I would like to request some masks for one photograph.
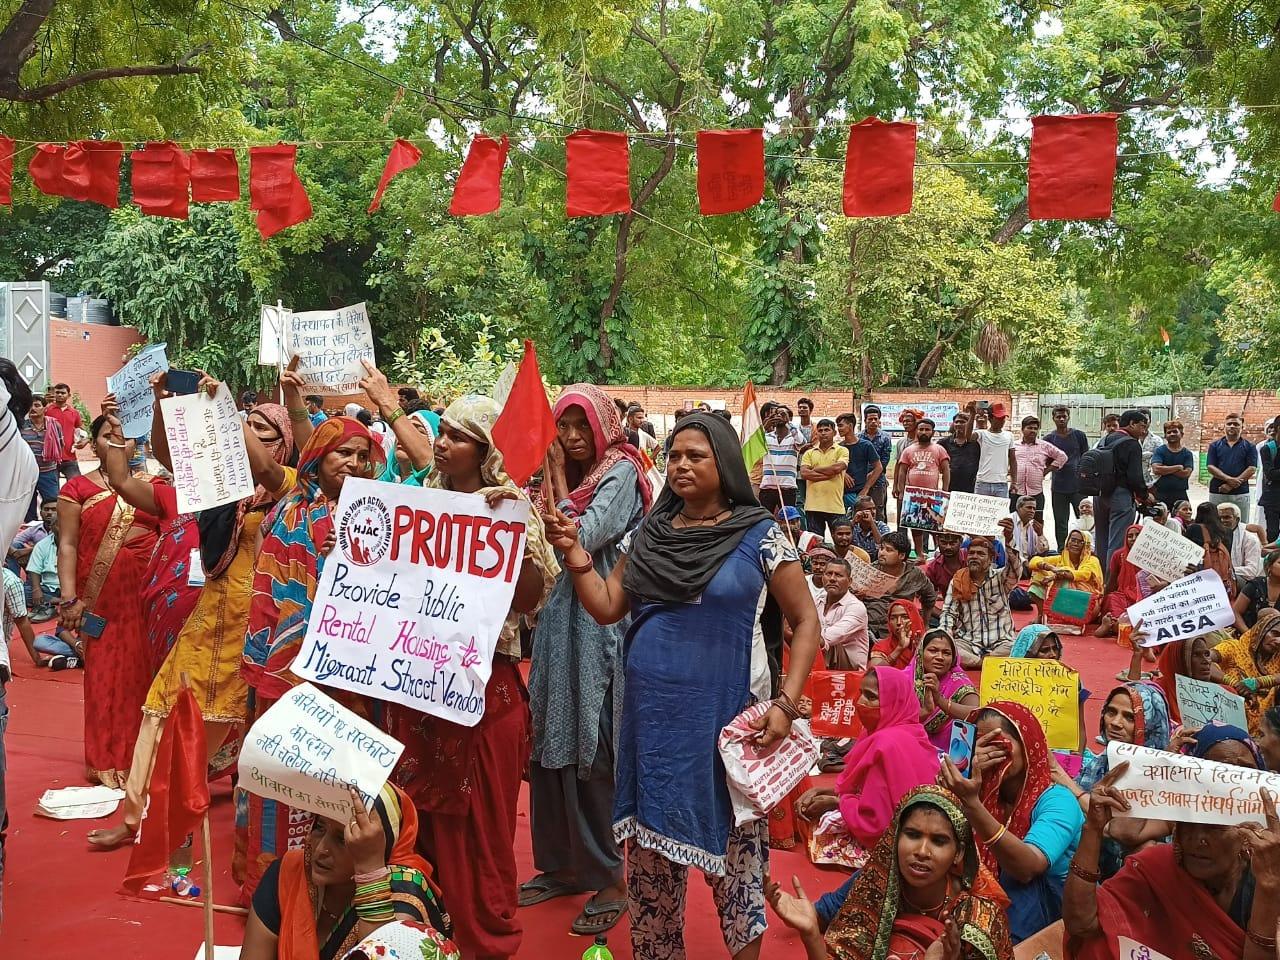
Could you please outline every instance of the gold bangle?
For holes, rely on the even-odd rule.
[[[291,409],[287,411],[290,420],[294,422],[300,422],[309,419],[309,414],[304,407],[303,409]]]
[[[995,845],[1003,836],[1007,832],[1008,828],[1007,824],[1001,826],[997,833],[988,840],[986,842],[986,846],[991,847]]]
[[[386,419],[386,423],[389,425],[394,424],[397,420],[405,415],[405,411],[400,407],[396,407]]]

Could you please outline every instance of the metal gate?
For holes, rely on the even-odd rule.
[[[18,282],[0,285],[0,307],[4,308],[0,316],[0,354],[11,359],[23,377],[36,392],[43,392],[48,388],[49,340],[48,308],[49,288],[45,281],[33,282]]]
[[[1071,426],[1084,432],[1093,443],[1102,435],[1102,418],[1111,413],[1118,414],[1130,409],[1149,410],[1153,430],[1159,435],[1161,424],[1172,417],[1173,403],[1172,394],[1122,398],[1108,398],[1101,394],[1040,394],[1038,400],[1043,435],[1053,430],[1052,409],[1062,404],[1071,410]]]

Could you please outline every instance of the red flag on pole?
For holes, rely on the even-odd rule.
[[[453,191],[449,213],[455,216],[482,215],[494,212],[499,208],[501,200],[501,177],[508,153],[509,141],[505,135],[498,141],[480,133],[473,139]]]
[[[180,219],[188,219],[188,198],[190,178],[190,162],[188,154],[172,142],[147,143],[143,150],[131,152],[131,184],[134,202],[145,214]]]
[[[28,170],[37,189],[49,195],[97,203],[112,208],[118,207],[120,165],[123,157],[123,146],[119,142],[89,140],[60,145],[45,143],[39,144],[28,166]]]
[[[493,440],[503,455],[506,472],[517,486],[523,486],[543,464],[549,445],[556,436],[556,423],[542,383],[535,347],[532,340],[525,340],[524,355],[505,404],[492,429]]]
[[[211,150],[192,150],[190,156],[191,201],[197,202],[239,201],[241,193],[238,164],[235,152],[231,147]]]
[[[761,201],[764,190],[764,141],[762,129],[699,131],[697,135],[697,183],[700,211],[702,215],[718,215],[746,210]]]
[[[909,214],[912,207],[917,128],[915,123],[902,121],[886,122],[874,117],[869,117],[850,127],[848,138],[843,185],[843,213],[850,217],[882,217]]]
[[[15,142],[9,138],[0,135],[0,205],[12,205],[12,186],[13,164],[15,149]]]
[[[1028,177],[1028,214],[1030,219],[1103,219],[1111,217],[1118,144],[1117,113],[1102,113],[1089,115],[1039,116],[1032,119],[1033,126]]]
[[[250,209],[257,211],[257,223],[261,236],[266,239],[289,227],[305,221],[312,216],[312,208],[305,189],[296,172],[296,144],[279,144],[272,146],[250,147]]]
[[[605,215],[630,212],[631,207],[629,176],[629,145],[627,135],[622,133],[579,129],[566,138],[566,213],[568,217]]]
[[[191,690],[184,686],[180,691],[163,729],[149,786],[149,793],[124,880],[124,886],[136,894],[149,879],[167,870],[171,853],[183,843],[187,835],[197,830],[210,805],[207,771],[206,733],[200,709]]]
[[[372,213],[380,208],[385,190],[391,179],[400,173],[415,166],[421,160],[421,151],[411,142],[398,138],[392,147],[380,178],[372,201],[366,212]]]

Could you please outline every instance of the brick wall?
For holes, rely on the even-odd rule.
[[[106,378],[122,366],[124,353],[134,344],[145,340],[133,327],[102,325],[50,319],[50,357],[49,384],[66,382],[74,394],[78,394],[92,416],[97,416],[100,401],[106,391]]]
[[[1181,421],[1184,425],[1183,445],[1194,451],[1202,450],[1202,419],[1205,399],[1199,394],[1174,394],[1173,399],[1173,418]],[[1153,424],[1153,429],[1157,431],[1161,430],[1161,423]]]
[[[1256,444],[1266,439],[1264,429],[1280,412],[1280,399],[1274,390],[1205,390],[1203,396],[1201,421],[1204,447],[1222,435],[1226,416],[1233,413],[1244,414],[1244,435]]]

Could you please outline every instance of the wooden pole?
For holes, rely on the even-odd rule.
[[[215,904],[212,905],[212,911],[239,916],[247,916],[249,912],[248,908],[230,905]],[[188,898],[162,896],[157,899],[165,903],[190,907],[204,907],[204,902],[197,902]]]
[[[201,828],[203,852],[204,905],[205,960],[215,960],[214,932],[213,873],[211,850],[211,835],[209,815],[207,810],[202,820]]]

